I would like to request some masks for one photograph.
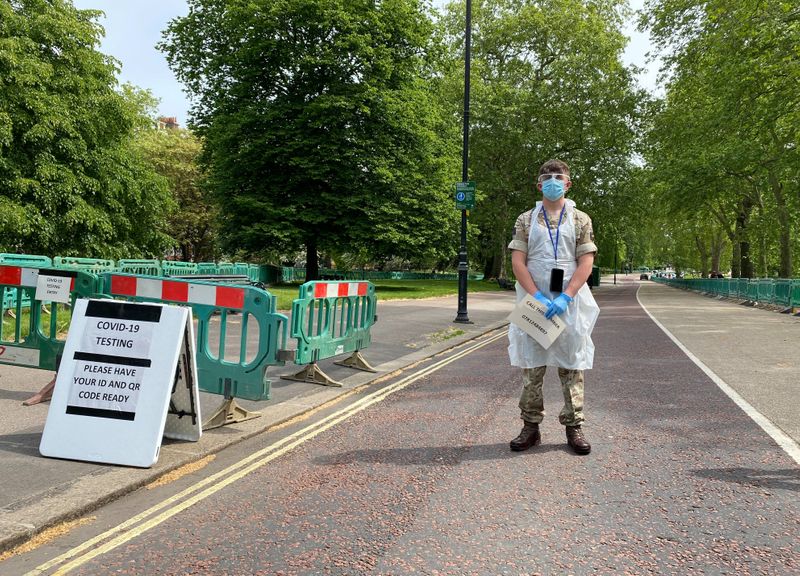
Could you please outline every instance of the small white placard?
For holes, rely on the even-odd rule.
[[[545,318],[547,307],[528,293],[516,306],[509,317],[509,320],[528,334],[545,349],[549,348],[564,329],[564,322],[556,315],[549,319]]]
[[[70,289],[72,278],[71,276],[57,275],[53,275],[46,273],[39,273],[36,285],[35,299],[44,302],[59,302],[66,303],[70,302]]]

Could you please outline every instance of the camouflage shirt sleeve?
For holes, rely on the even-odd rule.
[[[518,216],[512,232],[512,239],[508,246],[509,250],[518,250],[527,253],[530,228],[530,223],[532,214],[532,210],[530,210]]]
[[[591,218],[585,213],[576,209],[575,212],[576,236],[576,258],[588,253],[596,253],[598,250],[594,240],[594,236]]]

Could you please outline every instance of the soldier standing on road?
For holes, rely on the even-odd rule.
[[[511,451],[522,451],[541,443],[539,426],[545,415],[542,389],[546,366],[557,366],[564,397],[564,406],[559,415],[559,422],[566,427],[567,444],[578,454],[588,454],[592,448],[582,433],[584,394],[584,370],[592,368],[594,351],[591,333],[599,313],[599,309],[586,283],[591,273],[596,251],[591,220],[588,215],[576,209],[574,201],[564,198],[571,185],[569,166],[560,160],[549,160],[540,167],[537,186],[543,197],[534,208],[520,215],[515,223],[514,236],[509,246],[512,251],[512,264],[516,280],[517,302],[529,293],[548,307],[546,317],[559,316],[567,327],[549,348],[545,349],[513,323],[509,329],[509,353],[511,364],[523,368],[523,389],[519,404],[524,425],[519,435],[510,442]]]

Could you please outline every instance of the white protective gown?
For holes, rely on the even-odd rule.
[[[522,330],[512,323],[509,328],[509,355],[512,366],[532,368],[542,366],[550,366],[582,370],[591,369],[593,364],[594,346],[591,335],[600,310],[587,284],[580,289],[561,318],[566,324],[565,329],[552,345],[546,350]],[[564,269],[564,281],[562,289],[566,288],[577,266],[575,254],[577,233],[574,215],[575,202],[566,199],[565,212],[559,228],[558,253],[558,262],[555,261],[553,245],[547,228],[538,222],[538,213],[543,208],[540,200],[534,208],[528,241],[528,255],[527,266],[539,290],[551,300],[558,295],[549,291],[551,270],[555,267]],[[525,297],[526,291],[517,282],[516,287],[517,303]],[[552,236],[554,241],[557,233],[553,229]]]

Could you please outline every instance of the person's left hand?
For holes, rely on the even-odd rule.
[[[548,320],[555,315],[562,315],[567,309],[569,303],[573,301],[573,298],[563,292],[554,299],[546,311],[545,316]]]

